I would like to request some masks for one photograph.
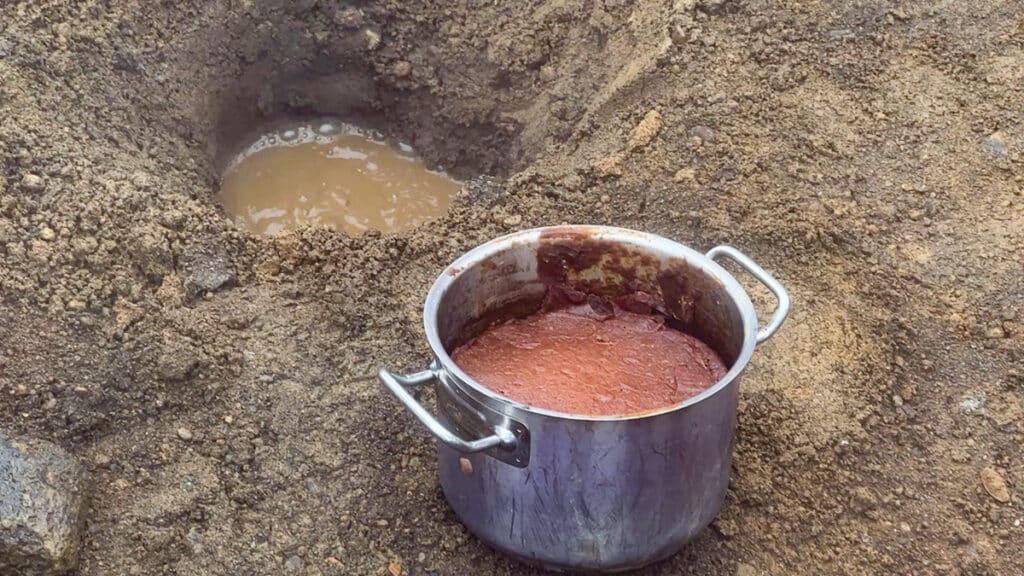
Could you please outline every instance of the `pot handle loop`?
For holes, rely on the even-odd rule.
[[[706,255],[710,259],[714,260],[718,257],[727,257],[738,264],[759,281],[777,298],[777,304],[775,310],[769,322],[757,333],[756,342],[760,343],[771,337],[781,326],[788,315],[790,304],[790,298],[784,287],[773,277],[750,258],[736,248],[726,245],[722,245],[711,249]]]
[[[385,368],[380,368],[378,378],[401,403],[438,439],[458,451],[465,453],[479,452],[500,446],[506,449],[514,449],[518,441],[511,430],[495,425],[493,435],[473,440],[465,440],[452,431],[425,408],[406,388],[421,385],[434,381],[437,377],[436,371],[430,369],[407,375],[394,374]]]

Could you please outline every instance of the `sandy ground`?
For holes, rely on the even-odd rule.
[[[720,518],[680,554],[640,574],[1015,574],[1024,572],[1024,374],[1024,7],[1018,2],[858,2],[546,0],[513,3],[274,1],[4,1],[0,13],[0,418],[4,430],[51,439],[83,459],[96,478],[80,575],[417,574],[536,574],[475,541],[450,513],[439,490],[432,441],[371,378],[378,366],[417,369],[429,360],[420,325],[422,297],[443,265],[480,242],[514,229],[560,223],[608,223],[649,230],[704,250],[724,241],[739,246],[785,283],[795,300],[785,329],[758,350],[743,382],[732,488]],[[447,217],[409,233],[352,238],[314,228],[273,239],[250,237],[233,226],[216,201],[219,168],[250,132],[286,115],[335,115],[412,142],[429,160],[470,182]],[[195,276],[211,259],[234,275],[233,283],[206,295],[195,293]],[[998,502],[980,481],[986,467],[1005,479],[1011,500]]]

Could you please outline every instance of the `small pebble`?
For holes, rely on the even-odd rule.
[[[32,191],[39,191],[45,189],[45,182],[41,176],[29,173],[24,175],[21,182],[23,187],[27,190]]]
[[[631,151],[649,145],[657,135],[662,125],[662,119],[660,113],[656,110],[650,110],[632,131],[628,141],[628,147]]]
[[[1004,480],[997,470],[991,467],[985,467],[980,474],[981,481],[987,493],[995,500],[1002,503],[1006,503],[1010,501],[1011,497],[1006,484]]]
[[[177,436],[182,440],[187,441],[191,441],[194,437],[192,432],[188,429],[183,427],[177,429]]]
[[[379,45],[381,41],[380,34],[372,30],[366,30],[364,34],[366,41],[366,46],[368,50],[375,50]]]
[[[517,214],[505,218],[503,221],[505,225],[512,226],[517,226],[522,223],[522,216]]]
[[[700,143],[713,143],[718,139],[716,134],[710,127],[698,125],[689,130],[688,135],[692,138],[699,140]]]
[[[1001,339],[1005,337],[1005,332],[1002,327],[995,325],[988,328],[985,333],[986,338],[991,339]]]
[[[292,556],[287,559],[284,566],[287,571],[292,572],[297,572],[302,568],[303,564],[302,559],[297,556]]]
[[[988,152],[993,156],[1000,157],[1006,156],[1008,152],[1008,147],[1006,143],[1005,138],[1002,132],[998,131],[993,133],[986,139],[985,146]]]

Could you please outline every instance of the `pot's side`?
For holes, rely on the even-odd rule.
[[[680,410],[645,419],[592,421],[563,420],[525,413],[521,415],[532,436],[530,465],[520,469],[483,454],[462,454],[444,444],[439,444],[440,479],[445,495],[454,511],[474,534],[495,548],[522,560],[552,569],[612,572],[637,568],[673,554],[714,519],[721,506],[728,486],[739,382],[737,378],[714,396]],[[459,459],[466,458],[472,466],[465,466]]]

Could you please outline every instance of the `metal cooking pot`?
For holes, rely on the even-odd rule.
[[[463,255],[442,273],[427,295],[424,312],[425,333],[435,360],[427,370],[402,376],[381,368],[379,380],[438,438],[440,483],[450,505],[467,527],[484,542],[518,559],[550,569],[613,572],[637,568],[672,555],[715,518],[724,500],[729,480],[739,378],[756,345],[774,334],[787,316],[790,301],[784,287],[745,255],[730,246],[719,246],[704,254],[653,234],[611,227],[568,226],[527,230],[493,240]],[[570,414],[529,406],[498,394],[472,379],[453,362],[449,353],[494,322],[537,311],[549,287],[557,285],[607,297],[639,294],[673,321],[714,348],[730,368],[726,376],[709,389],[678,404],[646,413],[600,416]],[[778,300],[769,324],[760,330],[752,302],[737,280],[714,260],[730,258],[766,286]],[[437,399],[437,417],[425,408],[409,390],[433,382]]]

